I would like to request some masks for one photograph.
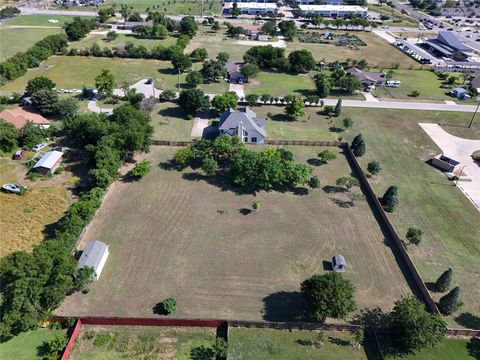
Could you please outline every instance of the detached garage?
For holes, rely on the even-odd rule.
[[[47,175],[48,174],[53,174],[60,164],[63,153],[58,151],[49,151],[33,166],[34,170],[39,173]]]
[[[100,276],[109,254],[108,246],[104,243],[97,240],[93,240],[87,244],[78,262],[77,267],[79,269],[86,267],[90,267],[94,268],[96,280],[98,280]]]

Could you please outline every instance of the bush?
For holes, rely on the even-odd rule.
[[[140,178],[148,174],[151,168],[151,164],[149,160],[145,160],[135,164],[134,168],[132,169],[130,173],[133,177]]]
[[[172,90],[164,90],[159,96],[159,101],[162,102],[172,102],[176,99],[176,95],[174,91]]]
[[[471,156],[474,161],[479,162],[480,162],[480,150],[473,152]]]
[[[260,208],[260,201],[258,200],[254,200],[252,203],[252,208],[255,210],[259,210]]]
[[[167,315],[175,312],[177,307],[177,302],[175,298],[166,298],[162,303],[163,310],[166,315],[167,313]]]
[[[94,341],[94,345],[97,346],[103,346],[110,342],[112,340],[117,336],[117,333],[113,332],[107,332],[109,333],[105,333],[99,334],[97,335]]]
[[[416,90],[414,90],[409,94],[407,95],[411,97],[416,97],[420,96],[420,92]]]
[[[68,338],[64,335],[55,335],[51,340],[42,344],[42,348],[44,353],[48,359],[58,359],[68,343]]]

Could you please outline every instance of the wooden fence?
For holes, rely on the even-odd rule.
[[[307,146],[331,146],[340,147],[344,145],[345,143],[337,141],[318,141],[298,140],[265,140],[265,145],[286,145]]]

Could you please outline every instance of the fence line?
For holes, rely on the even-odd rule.
[[[81,319],[77,319],[73,330],[66,347],[63,352],[62,355],[61,360],[67,360],[70,354],[73,349],[75,342],[79,334],[81,329],[82,323]]]
[[[250,328],[272,329],[283,330],[312,330],[343,331],[347,331],[351,332],[366,328],[362,325],[346,324],[336,324],[320,323],[298,322],[278,322],[256,321],[247,321],[233,320],[229,322],[229,327]]]
[[[265,140],[264,145],[285,145],[308,146],[328,146],[341,147],[347,144],[340,141],[327,141],[319,140],[321,141],[299,140],[277,140],[271,139],[269,140]],[[160,140],[153,140],[153,145],[160,146],[165,146],[180,147],[187,146],[194,143],[194,141],[182,141]]]

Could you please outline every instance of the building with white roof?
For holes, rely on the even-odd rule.
[[[328,17],[341,18],[353,15],[359,17],[364,17],[364,18],[368,16],[368,8],[355,5],[298,5],[301,11],[306,14],[313,14],[318,15],[324,17]]]
[[[237,4],[238,8],[242,14],[254,15],[273,14],[278,14],[278,8],[276,3],[242,2],[235,2]],[[226,16],[232,13],[233,7],[234,2],[227,2],[223,8],[223,12]]]
[[[60,164],[63,153],[59,151],[48,151],[32,168],[37,172],[43,174],[53,174]]]
[[[102,242],[97,240],[93,240],[88,243],[85,248],[79,260],[77,265],[77,269],[81,269],[85,267],[92,267],[95,272],[95,279],[98,280],[104,267],[104,266],[109,255],[108,245]]]

